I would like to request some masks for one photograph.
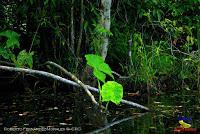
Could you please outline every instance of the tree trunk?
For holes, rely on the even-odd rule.
[[[101,0],[101,3],[103,7],[102,16],[101,14],[102,18],[101,23],[104,28],[108,31],[110,31],[110,18],[111,4],[112,0]],[[101,54],[104,59],[106,58],[108,49],[109,42],[109,38],[107,34],[105,36],[104,34],[103,41],[101,48]]]
[[[80,16],[80,31],[79,36],[77,49],[76,54],[78,58],[80,56],[80,52],[82,40],[83,29],[84,15],[84,9],[83,0],[80,1],[81,3],[80,7],[81,5],[81,9],[80,13],[81,11]]]
[[[71,13],[71,48],[74,54],[74,46],[75,40],[74,27],[74,0],[70,1],[72,2]]]

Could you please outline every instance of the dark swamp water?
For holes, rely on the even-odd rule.
[[[193,128],[200,128],[200,116],[199,93],[196,91],[168,92],[167,94],[163,93],[158,96],[154,95],[150,96],[149,100],[139,98],[141,97],[129,97],[125,94],[124,98],[144,105],[150,108],[152,111],[147,113],[137,108],[133,108],[129,106],[125,105],[116,106],[112,104],[109,105],[107,113],[101,113],[98,109],[93,107],[88,97],[80,89],[71,87],[57,83],[49,82],[39,82],[31,85],[20,85],[18,81],[11,82],[9,77],[2,77],[0,84],[0,125],[2,134],[18,133],[22,134],[31,133],[29,134],[46,133],[87,133],[92,132],[114,122],[125,119],[126,121],[119,123],[117,123],[104,131],[98,133],[128,134],[169,134],[173,133],[173,129],[178,126],[177,117],[182,116],[193,118],[191,122]],[[55,89],[54,87],[60,87]]]

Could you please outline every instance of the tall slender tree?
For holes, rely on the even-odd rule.
[[[101,0],[101,5],[102,3],[103,8],[101,16],[101,25],[108,31],[110,31],[110,27],[111,23],[110,19],[111,15],[111,6],[112,0]],[[101,46],[101,54],[104,59],[106,58],[109,44],[109,37],[106,33],[106,35],[104,35],[103,40],[103,42]]]

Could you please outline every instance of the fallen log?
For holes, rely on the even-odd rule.
[[[20,68],[5,66],[1,66],[0,64],[0,69],[2,70],[11,71],[18,72],[22,72],[32,74],[43,76],[59,81],[73,86],[80,87],[80,85],[75,82],[62,77],[48,72],[37,70],[30,69]],[[144,110],[149,111],[149,108],[146,107],[137,103],[132,102],[130,101],[124,100],[122,99],[121,103],[129,105],[135,107],[137,107]],[[88,89],[92,91],[100,93],[99,92],[99,90],[97,88],[89,86],[90,85],[86,85]]]

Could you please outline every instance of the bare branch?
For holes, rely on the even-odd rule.
[[[133,74],[128,75],[130,76],[123,76],[118,73],[114,71],[112,71],[112,73],[119,77],[121,79],[128,79],[132,77],[133,76],[135,75]]]
[[[143,113],[135,116],[132,116],[125,118],[122,119],[108,124],[104,127],[88,133],[86,134],[92,134],[99,133],[107,129],[108,129],[113,126],[121,123],[135,118],[140,117],[146,114],[147,113]]]
[[[36,70],[29,69],[19,68],[4,66],[0,65],[0,69],[2,70],[11,71],[18,72],[22,72],[32,74],[43,76],[59,81],[64,83],[78,87],[80,87],[80,85],[75,82],[72,81],[65,78],[63,78],[59,76],[48,72]],[[121,103],[129,105],[135,107],[139,107],[137,108],[143,109],[147,111],[149,111],[149,108],[146,107],[136,103],[130,101],[124,100],[122,99]],[[88,89],[92,91],[100,93],[99,92],[99,90],[97,88],[89,86],[90,85],[86,85]]]
[[[57,64],[51,61],[47,61],[46,64],[48,64],[54,66],[59,69],[67,75],[73,80],[81,86],[85,91],[91,99],[94,104],[98,106],[100,106],[98,102],[96,101],[94,97],[88,89],[89,88],[74,75],[70,72],[69,72],[64,68]]]

